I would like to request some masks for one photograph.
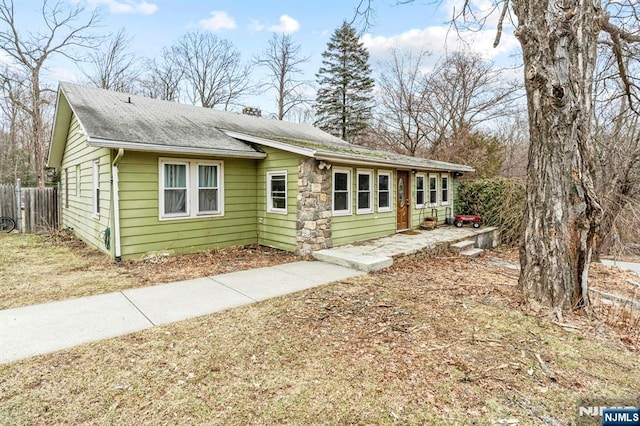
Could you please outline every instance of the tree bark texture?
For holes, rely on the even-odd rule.
[[[593,185],[593,161],[591,131],[593,79],[596,60],[596,49],[602,11],[598,0],[517,0],[512,3],[514,12],[518,19],[516,34],[522,46],[530,129],[530,142],[523,238],[520,245],[521,270],[519,285],[525,297],[562,310],[581,308],[588,305],[587,277],[601,210]]]

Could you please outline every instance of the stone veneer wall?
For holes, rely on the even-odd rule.
[[[331,216],[331,174],[329,169],[318,167],[319,162],[311,158],[299,160],[298,171],[297,219],[296,228],[296,253],[300,255],[308,255],[313,251],[332,247]]]

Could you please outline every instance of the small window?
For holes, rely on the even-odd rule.
[[[333,213],[336,215],[346,215],[351,214],[351,170],[347,169],[333,169]]]
[[[187,183],[188,169],[188,164],[184,163],[165,163],[163,166],[163,190],[164,200],[162,214],[164,216],[181,216],[188,215],[188,199],[187,195],[188,189]]]
[[[422,174],[416,174],[416,207],[420,208],[424,206],[425,200],[425,176]]]
[[[200,164],[198,166],[198,214],[217,213],[219,210],[219,178],[218,165]]]
[[[372,185],[373,171],[358,171],[357,176],[357,213],[373,213],[373,194]]]
[[[64,173],[64,185],[65,203],[65,208],[69,209],[69,168],[65,168]]]
[[[95,160],[93,163],[93,188],[92,192],[93,196],[93,216],[98,217],[100,213],[100,185],[99,187],[100,181],[100,167],[99,160]]]
[[[447,175],[442,175],[441,178],[441,203],[444,205],[449,204],[449,176]]]
[[[81,193],[81,171],[80,164],[75,165],[75,197],[79,197]]]
[[[283,214],[287,214],[287,171],[282,171],[278,172],[267,172],[267,212]]]
[[[431,206],[436,206],[437,204],[437,176],[433,175],[429,175],[429,202]]]
[[[391,172],[378,172],[378,212],[391,211]]]

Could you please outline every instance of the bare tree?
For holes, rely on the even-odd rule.
[[[181,96],[181,85],[183,81],[184,69],[175,57],[171,49],[164,48],[160,57],[149,60],[147,65],[148,71],[146,75],[141,78],[141,89],[144,96],[159,99],[171,101],[179,101]]]
[[[142,72],[140,59],[130,50],[131,42],[131,38],[127,37],[126,30],[123,28],[114,35],[103,48],[95,51],[89,54],[89,61],[90,70],[83,70],[84,74],[92,85],[104,89],[122,92],[134,92],[138,79]]]
[[[182,66],[184,81],[188,95],[191,101],[207,108],[219,106],[226,110],[231,106],[237,104],[242,96],[247,94],[251,89],[249,78],[249,67],[242,64],[240,53],[229,40],[221,39],[210,33],[192,32],[182,37],[172,48],[172,53],[174,57]]]
[[[23,145],[29,142],[29,122],[27,115],[12,99],[28,96],[28,94],[16,93],[14,81],[19,78],[15,76],[12,80],[6,79],[2,82],[0,101],[0,143],[0,183],[13,183],[20,177],[25,186],[35,185],[33,170],[29,163],[29,158],[26,154],[30,151],[29,146]],[[12,75],[11,70],[5,69],[3,75]]]
[[[624,92],[619,86],[617,90],[608,86],[620,84],[620,80],[610,80],[611,72],[609,67],[611,55],[601,57],[601,66],[597,75],[595,88],[596,94],[596,113],[594,123],[594,133],[596,168],[595,180],[597,192],[600,197],[603,213],[601,225],[597,232],[595,255],[597,258],[606,253],[619,237],[631,230],[620,227],[614,232],[619,217],[623,217],[626,210],[632,205],[640,202],[640,116],[629,105],[629,96],[614,96]],[[640,219],[630,226],[640,227]]]
[[[276,91],[277,115],[278,120],[282,120],[293,108],[307,101],[303,94],[303,88],[309,84],[305,81],[298,79],[302,72],[301,65],[309,61],[310,56],[301,56],[301,46],[294,43],[291,35],[274,33],[269,40],[267,48],[260,54],[255,57],[254,63],[267,69],[267,76],[269,80],[265,86]]]
[[[437,159],[452,161],[457,158],[469,158],[465,153],[465,146],[476,153],[482,152],[481,145],[487,148],[482,155],[499,155],[492,147],[497,140],[488,136],[482,125],[509,114],[511,103],[517,98],[518,86],[501,77],[504,70],[470,52],[455,52],[437,63],[433,70],[427,72],[424,62],[427,53],[401,55],[396,51],[392,51],[391,59],[384,64],[379,79],[378,119],[374,130],[389,148],[411,155],[424,155]],[[502,160],[495,158],[476,158],[480,162],[487,164]]]
[[[44,116],[46,107],[52,103],[53,91],[45,87],[40,78],[45,65],[54,56],[64,56],[73,60],[78,60],[73,49],[92,47],[96,45],[96,38],[88,32],[98,22],[99,17],[96,11],[85,17],[83,8],[76,4],[61,0],[51,2],[46,0],[42,1],[41,14],[44,22],[45,34],[21,30],[15,17],[13,0],[2,0],[0,7],[0,52],[6,54],[12,62],[11,67],[19,70],[20,79],[16,79],[14,74],[5,73],[2,77],[4,81],[12,81],[16,88],[15,93],[28,94],[28,96],[15,96],[10,99],[29,116],[30,124],[30,132],[29,136],[33,169],[39,186],[44,186],[45,176],[45,159],[48,136]]]
[[[426,82],[428,76],[424,70],[424,59],[430,54],[423,51],[414,56],[411,52],[403,54],[394,49],[388,62],[382,64],[382,69],[377,79],[379,91],[377,98],[378,105],[374,132],[383,142],[385,148],[415,156],[419,149],[428,147],[431,128],[425,118],[429,94]]]
[[[594,144],[592,138],[593,100],[593,85],[599,33],[605,31],[616,61],[616,73],[629,100],[634,101],[635,81],[631,78],[624,58],[629,56],[630,46],[640,42],[638,13],[640,8],[635,0],[602,3],[571,0],[546,2],[537,0],[493,0],[493,11],[499,15],[495,45],[499,43],[503,25],[511,22],[516,28],[515,34],[521,44],[529,119],[530,144],[523,235],[520,248],[521,268],[519,286],[525,297],[562,310],[587,307],[588,303],[588,272],[603,211],[594,183],[595,167]],[[484,23],[475,2],[465,0],[453,20],[462,26],[465,22]],[[371,0],[361,2],[366,9],[371,7]]]
[[[476,131],[484,124],[506,116],[513,110],[512,105],[522,87],[504,78],[507,70],[496,66],[492,62],[484,60],[476,52],[456,51],[438,63],[425,83],[425,90],[429,92],[424,98],[429,102],[424,111],[426,116],[424,120],[430,124],[428,155],[433,156],[454,144],[461,141],[464,135]]]

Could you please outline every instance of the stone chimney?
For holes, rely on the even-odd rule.
[[[261,110],[260,108],[250,107],[245,107],[241,110],[243,114],[257,117],[261,117]]]

